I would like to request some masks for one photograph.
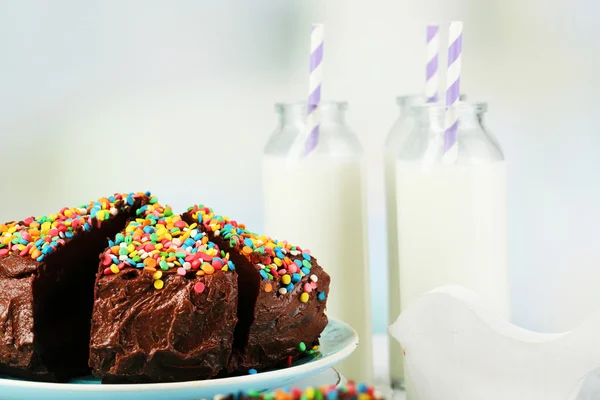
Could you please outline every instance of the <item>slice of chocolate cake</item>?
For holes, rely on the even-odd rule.
[[[312,352],[318,344],[318,338],[327,324],[325,312],[330,279],[308,250],[250,232],[243,225],[224,217],[215,215],[211,209],[201,206],[193,206],[182,217],[189,223],[199,223],[206,231],[210,239],[220,247],[228,250],[236,266],[239,279],[239,293],[238,324],[236,328],[233,354],[228,367],[229,372],[246,372],[250,369],[264,369],[287,365],[307,352]]]
[[[168,207],[150,203],[141,209],[140,218],[133,221],[114,240],[102,255],[100,269],[96,280],[89,362],[94,374],[107,382],[149,382],[194,380],[211,378],[226,368],[232,350],[238,300],[237,275],[233,271],[235,267],[228,254],[210,241],[206,233],[199,229],[196,223],[187,224]]]
[[[148,193],[119,194],[76,208],[64,208],[55,214],[37,218],[31,217],[19,222],[0,224],[0,373],[39,380],[66,380],[71,377],[88,373],[89,369],[87,364],[90,322],[93,300],[93,288],[98,256],[106,246],[107,238],[113,236],[126,225],[126,220],[134,216],[137,209],[148,201]]]

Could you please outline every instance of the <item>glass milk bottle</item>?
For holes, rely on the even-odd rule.
[[[405,308],[422,293],[447,284],[458,284],[474,290],[497,310],[508,317],[509,311],[509,297],[507,251],[507,170],[502,151],[497,142],[483,126],[483,116],[486,110],[486,104],[460,102],[457,109],[459,120],[457,136],[458,155],[455,161],[449,163],[444,160],[444,121],[445,107],[438,105],[414,106],[415,127],[402,146],[396,162],[396,190],[401,308]]]
[[[327,303],[327,315],[348,323],[358,332],[360,341],[356,351],[336,368],[346,377],[359,381],[372,382],[372,341],[367,247],[364,160],[362,148],[357,138],[344,121],[347,103],[325,102],[319,106],[321,121],[317,146],[309,155],[304,155],[307,103],[276,104],[276,111],[279,115],[279,125],[267,143],[263,160],[263,195],[265,218],[264,231],[273,237],[287,240],[302,247],[308,248],[331,277],[330,293]]]
[[[395,175],[397,155],[402,145],[411,132],[414,126],[414,114],[410,111],[413,106],[425,103],[425,96],[419,95],[397,97],[396,102],[400,109],[400,114],[387,136],[385,141],[384,156],[385,189],[386,205],[388,281],[388,315],[390,323],[394,322],[400,313],[400,288],[398,260],[398,244],[396,198],[396,180]],[[401,345],[395,340],[389,340],[389,367],[390,379],[393,387],[399,387],[404,378],[404,372]]]

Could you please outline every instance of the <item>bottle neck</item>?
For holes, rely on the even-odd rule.
[[[400,115],[403,115],[410,112],[413,107],[422,105],[426,103],[426,97],[422,95],[407,95],[405,96],[398,96],[396,99],[396,103],[399,107]]]
[[[443,104],[428,104],[413,107],[411,111],[414,118],[414,127],[397,155],[399,159],[410,161],[417,161],[427,164],[448,163],[447,153],[449,143],[454,152],[452,164],[463,165],[502,161],[504,158],[500,144],[485,128],[483,124],[483,117],[487,107],[485,103],[473,103],[459,102],[458,104],[447,109]]]
[[[308,106],[307,103],[276,104],[275,108],[279,118],[280,126],[291,125],[305,125],[309,111],[312,113],[316,113],[321,124],[345,124],[345,114],[347,107],[347,103],[343,102],[323,102],[317,106]]]
[[[318,128],[316,129],[315,122],[309,117],[309,108],[306,103],[284,104],[277,104],[275,108],[278,115],[278,126],[269,139],[265,147],[265,154],[294,158],[298,157],[303,158],[308,150],[312,157],[356,158],[362,156],[362,148],[356,136],[345,122],[345,112],[348,104],[344,102],[323,102],[315,109],[310,109],[311,113],[316,111]]]
[[[445,107],[437,104],[426,104],[419,106],[414,106],[411,110],[416,120],[416,124],[421,132],[436,132],[445,130],[447,121],[446,120],[448,115],[455,115],[462,130],[475,130],[482,129],[483,118],[487,108],[486,103],[475,103],[471,104],[463,102],[460,102],[451,109]]]
[[[415,107],[420,106],[427,104],[427,100],[426,96],[422,95],[407,95],[403,96],[399,96],[396,98],[396,102],[399,108],[400,114],[402,116],[406,115],[411,113],[411,109]],[[465,94],[461,94],[459,98],[461,102],[466,101],[467,97]]]

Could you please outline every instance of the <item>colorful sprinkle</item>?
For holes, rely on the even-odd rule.
[[[253,250],[248,246],[244,246],[242,249],[242,251],[243,253],[249,255],[247,254],[252,254]]]
[[[268,293],[272,291],[272,285],[269,283],[267,283],[264,288],[264,291]]]
[[[161,269],[165,271],[167,271],[169,268],[168,262],[165,260],[161,260],[159,264]]]
[[[257,370],[255,369],[250,369],[249,368],[248,373],[252,375],[257,374]]]
[[[213,274],[215,270],[213,266],[212,265],[207,263],[203,263],[201,267],[202,271],[203,271],[208,275],[209,275]]]
[[[81,232],[90,230],[92,226],[100,227],[103,222],[134,204],[139,199],[146,198],[150,194],[140,193],[132,193],[128,194],[116,194],[107,198],[102,198],[79,207],[61,209],[58,213],[36,218],[32,217],[25,218],[22,222],[12,222],[5,224],[0,224],[0,257],[15,255],[23,257],[29,257],[39,262],[43,261],[45,256],[55,251]],[[116,270],[111,266],[113,260],[104,259],[102,263],[110,272]],[[125,200],[131,198],[131,203]]]
[[[197,293],[203,293],[205,289],[205,286],[203,282],[197,282],[194,286],[194,291]]]
[[[102,261],[102,265],[104,266],[108,266],[112,264],[113,262],[113,260],[110,254],[106,254],[103,259]]]
[[[176,274],[180,276],[200,276],[211,275],[218,271],[227,271],[236,269],[229,259],[229,253],[223,251],[214,243],[209,241],[208,236],[197,229],[197,224],[188,225],[180,215],[175,215],[169,206],[163,206],[155,201],[147,204],[138,210],[137,218],[129,222],[124,231],[116,235],[111,247],[106,250],[102,257],[103,262],[119,263],[118,270],[130,267],[141,268],[152,275],[154,279],[153,285],[158,290],[162,289],[165,283],[163,277],[167,274]],[[205,283],[195,282],[194,291],[201,294],[205,289]],[[112,266],[107,273],[119,273]]]
[[[306,344],[304,342],[300,342],[299,346],[298,347],[301,352],[307,351],[306,350]]]
[[[245,225],[223,216],[216,215],[211,208],[200,205],[187,208],[189,217],[207,230],[211,235],[222,237],[231,248],[248,259],[254,265],[262,280],[273,281],[279,280],[278,293],[282,295],[291,293],[296,285],[300,285],[305,294],[300,294],[300,299],[304,302],[309,301],[310,297],[308,293],[317,289],[318,273],[310,274],[313,269],[312,257],[309,250],[300,248],[285,241],[279,241],[264,235],[259,235],[246,229]],[[271,291],[276,287],[271,282]]]
[[[215,396],[211,400],[223,400],[227,398],[240,399],[273,400],[383,400],[383,395],[373,387],[365,384],[356,384],[350,380],[346,385],[325,385],[318,387],[305,387],[304,389],[294,388],[278,389],[271,392],[260,392],[256,390],[250,390],[227,396]],[[288,356],[288,366],[292,365]]]
[[[317,296],[318,300],[323,301],[327,298],[327,294],[324,292],[319,292]]]

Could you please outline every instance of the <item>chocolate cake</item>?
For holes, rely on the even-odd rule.
[[[106,246],[107,238],[115,235],[148,199],[148,193],[131,193],[104,198],[77,208],[64,208],[55,214],[36,218],[31,217],[19,222],[0,224],[0,374],[5,374],[39,380],[55,380],[62,381],[88,372],[89,333],[93,299],[93,289],[98,256]]]
[[[257,370],[286,366],[306,352],[312,352],[318,347],[318,338],[328,322],[325,312],[330,279],[309,251],[285,242],[252,233],[241,224],[222,216],[215,215],[211,209],[203,206],[192,206],[182,217],[189,223],[198,223],[218,247],[229,252],[231,261],[235,264],[239,282],[238,323],[236,327],[233,353],[228,366],[229,373]]]
[[[193,222],[188,224],[178,215],[173,215],[172,208],[150,203],[140,209],[140,217],[129,223],[123,232],[118,234],[103,254],[95,286],[95,297],[92,321],[89,363],[95,375],[102,378],[104,382],[154,382],[205,379],[213,377],[226,368],[231,354],[237,317],[238,295],[238,275],[234,272],[237,268],[222,247],[210,241],[208,235]]]
[[[316,351],[319,337],[327,323],[325,311],[330,279],[307,249],[250,232],[246,227],[203,206],[190,207],[184,215],[176,215],[169,206],[163,206],[148,193],[132,193],[104,198],[77,208],[65,208],[54,214],[0,225],[0,374],[39,380],[63,381],[92,372],[106,382],[163,382],[207,379],[217,376],[252,373],[271,368],[289,366],[293,360]]]

